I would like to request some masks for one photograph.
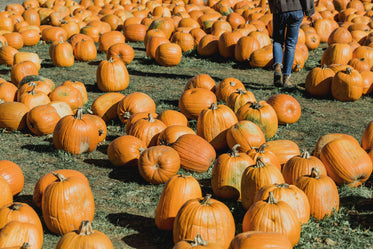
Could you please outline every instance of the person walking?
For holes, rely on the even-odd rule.
[[[274,61],[273,65],[274,71],[274,86],[282,86],[286,88],[292,88],[293,86],[289,80],[290,78],[298,36],[300,26],[303,20],[304,14],[310,18],[315,13],[314,0],[269,0],[269,7],[273,17],[273,53]],[[283,54],[283,46],[285,46],[285,50]]]

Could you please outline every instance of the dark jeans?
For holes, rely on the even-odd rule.
[[[283,66],[282,71],[284,75],[290,75],[294,58],[295,49],[298,37],[299,29],[303,19],[303,10],[298,10],[296,11],[291,11],[277,14],[273,14],[273,46],[274,66],[278,63]],[[283,47],[285,43],[285,51],[283,56]],[[286,31],[286,41],[285,38],[285,29]]]

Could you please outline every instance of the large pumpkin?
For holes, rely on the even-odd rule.
[[[0,128],[4,128],[8,130],[21,130],[26,127],[26,115],[29,110],[29,109],[25,104],[18,102],[10,102],[2,103],[0,100]]]
[[[230,241],[233,239],[235,232],[235,222],[232,214],[225,204],[217,200],[211,198],[211,195],[207,195],[203,198],[197,198],[187,201],[180,209],[174,221],[173,233],[174,243],[176,243],[181,240],[194,238],[199,233],[206,240],[220,244],[224,248],[228,249]]]
[[[339,185],[347,184],[351,187],[359,186],[360,185],[367,180],[368,180],[373,170],[372,161],[365,150],[361,148],[358,144],[346,139],[337,139],[326,144],[321,151],[320,159],[324,164],[326,168],[329,177],[330,177]]]
[[[200,136],[192,134],[185,134],[180,136],[172,146],[179,154],[181,162],[181,167],[187,170],[197,172],[203,172],[207,171],[214,161],[216,157],[216,153],[212,145]]]
[[[101,61],[97,69],[96,73],[97,85],[100,90],[106,92],[110,92],[115,91],[115,92],[124,90],[128,87],[129,83],[129,75],[127,69],[125,65],[122,61],[118,59],[114,60],[113,58],[109,58],[109,60],[105,60]]]
[[[194,89],[189,89],[183,92],[179,99],[179,101],[178,105],[181,113],[182,113],[189,119],[197,119],[201,111],[206,108],[210,107],[212,103],[218,104],[217,103],[217,99],[215,94],[211,91],[207,89],[203,88],[192,88]]]
[[[345,71],[337,72],[332,81],[331,88],[331,92],[334,98],[341,101],[355,101],[359,99],[362,95],[363,91],[363,83],[362,78],[360,74],[357,70],[350,68],[352,67],[347,67]]]
[[[89,186],[80,178],[75,176],[67,177],[57,173],[54,173],[57,179],[56,181],[48,185],[43,195],[41,207],[44,221],[49,230],[53,233],[58,234],[63,234],[77,230],[83,220],[87,220],[92,221],[95,213],[95,206],[92,192]]]
[[[53,143],[56,149],[61,150],[67,151],[73,154],[81,154],[85,152],[90,152],[96,149],[99,139],[99,134],[97,128],[95,124],[90,118],[86,116],[82,113],[82,109],[78,109],[77,113],[73,116],[66,116],[59,121],[55,127],[53,134]]]
[[[212,144],[215,150],[221,150],[227,147],[226,136],[227,131],[230,127],[238,122],[237,118],[234,112],[230,108],[225,105],[217,105],[212,103],[210,107],[203,110],[199,115],[197,122],[197,134],[205,139]]]
[[[13,196],[19,194],[22,190],[24,186],[24,176],[22,170],[19,165],[11,161],[7,160],[0,160],[0,176],[4,178],[8,183],[11,189]]]
[[[118,118],[117,117],[117,109],[118,103],[126,96],[120,93],[112,92],[111,93],[107,93],[100,96],[94,100],[91,106],[91,110],[97,115],[102,118],[106,123],[110,120]]]
[[[16,221],[12,221],[7,224],[0,232],[0,248],[5,248],[18,246],[22,246],[25,242],[29,244],[29,249],[41,249],[43,242],[43,233],[41,233],[38,227],[32,223],[28,223]]]
[[[136,137],[129,135],[125,135],[115,139],[109,144],[107,152],[108,157],[110,161],[113,165],[118,167],[125,166],[138,166],[138,160],[140,156],[140,149],[143,149],[147,147],[144,141]]]
[[[202,198],[202,191],[200,186],[198,182],[194,177],[190,176],[175,175],[168,180],[164,186],[163,190],[156,209],[155,216],[155,223],[158,228],[162,230],[172,230],[175,218],[179,210],[185,202],[191,199],[198,198]]]
[[[271,105],[275,111],[277,115],[279,124],[290,124],[294,123],[298,121],[301,115],[301,107],[298,101],[293,97],[287,94],[275,94],[277,95],[272,95],[267,101],[267,103]]]
[[[174,43],[163,43],[157,47],[155,54],[155,60],[159,65],[164,66],[175,66],[179,64],[181,60],[182,56],[182,50],[180,46],[178,44]]]
[[[121,99],[122,100],[118,102],[117,109],[117,113],[119,120],[123,123],[124,123],[129,119],[132,114],[143,112],[152,113],[154,113],[156,109],[156,105],[154,101],[150,96],[145,93],[141,92],[134,92]]]
[[[229,148],[233,148],[234,144],[240,144],[239,151],[246,152],[253,148],[258,147],[266,141],[263,133],[259,126],[252,122],[247,120],[241,120],[229,128],[226,133],[226,138]]]

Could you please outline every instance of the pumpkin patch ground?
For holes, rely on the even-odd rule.
[[[110,143],[117,138],[126,134],[126,127],[118,120],[108,120],[107,125],[107,133],[106,140],[99,144],[94,151],[78,155],[56,150],[53,145],[53,135],[35,136],[27,129],[15,131],[0,130],[0,160],[9,160],[19,165],[24,175],[24,189],[14,197],[14,202],[24,202],[33,207],[41,218],[43,212],[33,203],[33,193],[35,185],[42,176],[50,172],[63,169],[78,170],[87,177],[94,197],[95,211],[92,228],[106,234],[111,240],[115,248],[171,249],[173,245],[173,232],[158,229],[155,222],[155,214],[164,184],[153,185],[144,180],[136,167],[115,167],[108,158],[107,151]],[[273,86],[273,73],[270,69],[252,68],[249,62],[239,62],[219,56],[202,57],[194,50],[183,53],[180,64],[172,67],[164,67],[147,57],[143,42],[125,42],[135,49],[135,56],[130,64],[126,65],[129,76],[128,88],[119,92],[126,96],[135,92],[144,92],[154,100],[158,114],[165,110],[178,110],[179,99],[187,82],[193,77],[200,74],[209,74],[217,84],[229,77],[233,77],[241,81],[246,89],[254,94],[257,101],[266,100],[276,94],[289,94],[297,100],[301,107],[301,116],[297,122],[279,126],[276,134],[266,141],[285,139],[295,142],[301,151],[313,151],[317,141],[321,136],[331,133],[340,133],[347,134],[361,141],[365,128],[373,118],[373,94],[363,96],[354,102],[342,102],[334,99],[331,94],[325,97],[314,97],[305,91],[305,81],[308,73],[314,68],[320,66],[321,56],[328,45],[323,43],[316,49],[309,52],[309,57],[300,71],[292,74],[291,82],[298,85],[297,89],[287,90]],[[295,248],[371,248],[373,244],[373,176],[360,186],[353,189],[347,186],[337,186],[340,200],[338,212],[323,220],[310,219],[307,224],[302,225],[300,239]],[[49,55],[49,45],[41,42],[34,46],[23,47],[19,51],[37,53],[42,60],[39,74],[52,80],[58,88],[66,81],[84,82],[87,90],[88,102],[84,104],[83,109],[90,108],[94,100],[104,94],[97,85],[96,71],[101,61],[107,59],[105,53],[99,52],[94,60],[89,62],[75,61],[71,67],[55,67]],[[212,163],[206,172],[192,173],[180,168],[178,173],[186,176],[191,175],[198,181],[202,189],[202,197],[211,194],[213,198],[225,203],[233,215],[236,226],[236,234],[242,232],[242,223],[246,211],[239,201],[220,199],[214,194],[211,185]],[[61,237],[48,231],[46,224],[42,220],[44,231],[43,249],[53,249]],[[0,77],[11,82],[11,68],[0,64]],[[24,1],[0,1],[0,9],[4,10],[6,4]],[[191,120],[188,125],[197,132],[197,120]],[[227,149],[217,153],[216,158],[223,152],[229,152]]]

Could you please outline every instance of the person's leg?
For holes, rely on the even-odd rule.
[[[298,38],[299,30],[301,24],[303,19],[303,14],[302,10],[300,10],[296,11],[288,12],[289,16],[287,24],[286,38],[285,43],[284,63],[283,70],[283,74],[284,78],[283,83],[289,86],[291,85],[289,81],[290,76],[294,59],[295,50]]]
[[[273,67],[275,71],[274,74],[274,85],[277,86],[281,86],[282,84],[282,71],[283,51],[283,47],[285,36],[285,29],[286,25],[284,16],[283,12],[279,14],[273,14],[273,36],[272,34],[273,40],[273,54],[274,60]]]

